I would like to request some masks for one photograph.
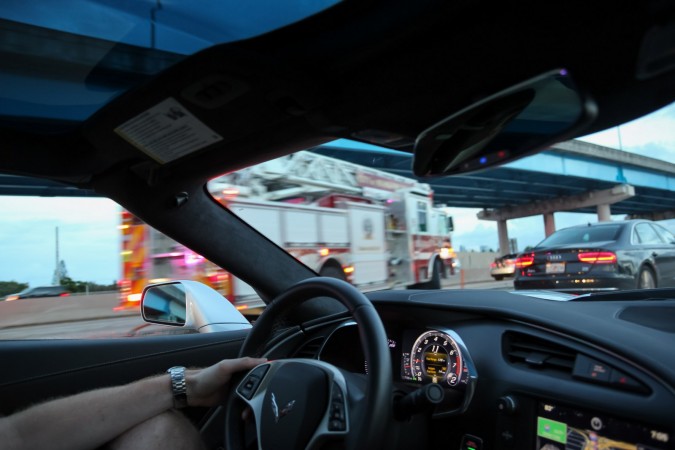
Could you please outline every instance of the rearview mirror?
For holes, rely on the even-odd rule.
[[[422,177],[472,172],[518,159],[557,142],[575,137],[576,133],[595,118],[597,111],[595,103],[578,89],[565,69],[550,72],[498,93],[466,108],[438,123],[421,133],[415,143],[413,166],[414,175]]]

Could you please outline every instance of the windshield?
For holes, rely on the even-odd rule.
[[[542,279],[533,292],[526,284],[522,293],[548,299],[567,300],[576,295],[597,291],[546,285],[547,270],[559,277],[588,279],[593,274],[611,275],[628,253],[632,265],[641,263],[634,259],[659,251],[648,237],[653,236],[665,252],[675,254],[669,230],[675,229],[674,220],[640,223],[626,243],[618,244],[624,218],[650,198],[628,199],[612,204],[609,219],[615,223],[596,225],[603,207],[581,207],[579,212],[555,211],[553,229],[548,229],[546,214],[507,220],[504,234],[499,221],[482,219],[486,210],[505,208],[512,202],[538,202],[544,186],[551,184],[545,165],[562,156],[568,168],[557,176],[558,190],[568,183],[587,183],[590,190],[617,183],[604,184],[593,168],[606,163],[578,158],[585,145],[593,155],[608,148],[587,142],[598,136],[563,144],[541,154],[477,176],[419,180],[410,175],[410,155],[353,141],[338,140],[211,179],[206,188],[211,196],[319,275],[347,280],[365,292],[384,289],[493,289],[513,291],[521,280]],[[68,333],[47,331],[49,337],[104,337],[112,335],[147,335],[156,332],[138,317],[138,303],[144,285],[178,279],[195,279],[215,289],[251,317],[266,307],[256,290],[239,278],[153,228],[108,199],[46,198],[3,196],[0,201],[4,214],[0,220],[3,251],[1,297],[42,286],[62,284],[71,295],[59,300],[72,319],[89,318],[92,314],[125,318],[118,327],[102,329],[86,321]],[[45,336],[35,329],[32,298],[10,303],[24,310],[5,315],[0,328],[0,338]],[[652,167],[670,163],[657,159],[643,159],[641,167],[623,169],[623,180],[656,189],[664,175],[655,172]],[[595,254],[575,253],[575,263],[562,259],[546,266],[535,263],[537,249],[586,248],[595,243],[604,246]],[[626,133],[637,124],[672,123],[674,106],[623,127]],[[611,277],[606,287],[612,291],[639,287],[639,280],[615,286]],[[512,188],[487,196],[487,185],[506,186]],[[512,258],[510,264],[498,263],[501,257]],[[511,173],[513,181],[505,180],[505,170]],[[621,152],[636,155],[634,149]],[[534,264],[527,266],[529,254]]]

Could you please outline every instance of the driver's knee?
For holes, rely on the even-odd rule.
[[[182,414],[175,410],[170,410],[146,421],[130,429],[109,443],[105,448],[111,450],[134,449],[190,450],[195,449],[203,450],[205,448],[198,431],[190,421]]]

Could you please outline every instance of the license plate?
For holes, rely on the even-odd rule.
[[[546,273],[564,273],[565,271],[565,263],[563,262],[558,262],[556,263],[546,263]]]

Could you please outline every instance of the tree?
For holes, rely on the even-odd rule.
[[[21,283],[14,281],[0,281],[0,298],[4,298],[6,295],[17,293],[29,287],[28,283]]]
[[[70,277],[64,276],[60,281],[60,285],[65,287],[69,292],[76,293],[93,292],[110,291],[114,291],[118,289],[117,284],[114,280],[111,285],[101,285],[96,283],[72,280]]]
[[[59,260],[61,261],[57,264],[53,277],[52,282],[54,285],[59,284],[61,284],[61,280],[68,278],[68,275],[66,267],[65,262],[64,260]]]

